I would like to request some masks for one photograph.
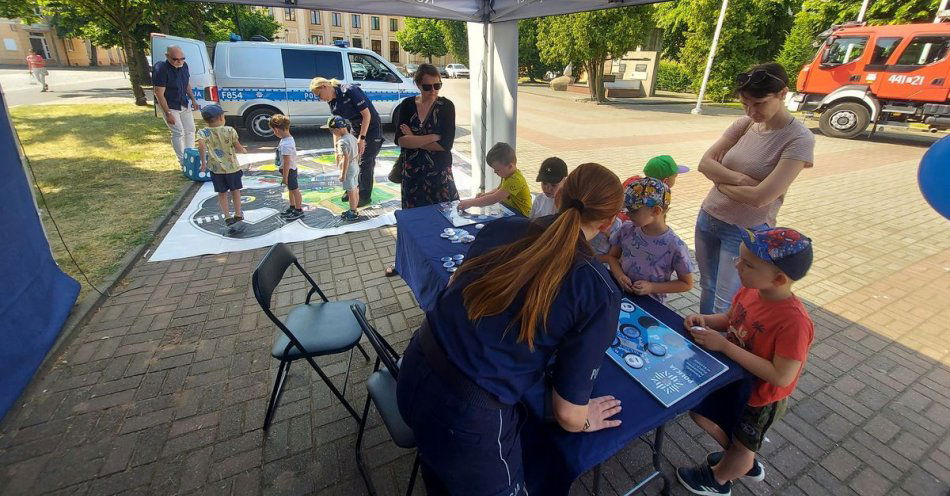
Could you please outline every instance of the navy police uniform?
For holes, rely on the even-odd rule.
[[[358,184],[359,184],[360,203],[366,203],[370,201],[373,187],[375,162],[383,142],[382,127],[379,115],[373,104],[358,85],[343,84],[335,88],[335,98],[329,102],[331,113],[349,120],[353,127],[352,131],[359,139],[362,122],[362,117],[360,113],[363,109],[370,109],[371,121],[364,139],[366,143],[364,152],[361,156],[359,165],[360,169]]]
[[[526,415],[520,401],[525,392],[544,378],[545,370],[551,367],[551,385],[561,397],[577,405],[587,404],[606,350],[616,331],[621,293],[602,264],[593,259],[588,246],[579,244],[575,263],[564,278],[548,314],[546,330],[536,333],[533,352],[526,343],[517,343],[519,325],[513,321],[524,300],[522,294],[501,314],[470,322],[463,305],[462,291],[477,275],[465,272],[440,294],[434,309],[427,313],[424,325],[413,337],[405,353],[398,380],[397,397],[402,416],[415,434],[428,494],[475,495],[506,495],[525,494],[519,431]],[[532,220],[512,217],[494,221],[482,229],[469,251],[470,258],[517,240],[551,221],[553,217]]]

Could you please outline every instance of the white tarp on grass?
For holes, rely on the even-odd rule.
[[[288,223],[278,215],[288,206],[286,188],[280,185],[281,177],[274,164],[274,155],[267,153],[249,154],[240,157],[242,163],[250,166],[243,177],[242,204],[245,221],[229,229],[218,206],[217,197],[210,182],[204,183],[148,261],[162,261],[202,255],[250,250],[275,244],[303,241],[395,224],[394,211],[401,207],[400,186],[388,181],[387,177],[398,154],[398,147],[390,146],[382,149],[378,157],[375,173],[376,182],[371,205],[360,209],[361,218],[354,222],[343,221],[339,215],[349,207],[340,199],[343,193],[332,149],[309,150],[298,152],[298,176],[306,214],[303,218]],[[455,158],[453,169],[456,184],[462,197],[471,196],[472,182],[469,163],[458,154],[453,154]]]

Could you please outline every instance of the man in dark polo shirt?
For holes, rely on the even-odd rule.
[[[180,163],[182,159],[185,148],[194,147],[196,130],[192,110],[200,110],[189,81],[190,76],[184,53],[181,48],[175,45],[170,45],[166,51],[166,60],[157,62],[153,70],[153,84],[155,99],[171,132],[171,143]]]

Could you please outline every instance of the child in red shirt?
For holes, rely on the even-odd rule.
[[[729,314],[689,315],[684,324],[697,344],[709,350],[722,352],[758,378],[747,404],[739,416],[739,421],[732,434],[727,434],[715,422],[691,411],[694,421],[716,439],[726,451],[708,454],[706,463],[693,468],[678,467],[676,476],[690,492],[707,496],[731,494],[732,481],[744,476],[757,480],[764,480],[764,468],[755,458],[767,430],[785,414],[788,396],[794,391],[814,336],[814,325],[800,300],[792,292],[792,284],[806,275],[813,258],[811,240],[794,230],[786,228],[768,228],[757,231],[746,230],[736,263],[742,287],[734,298]]]

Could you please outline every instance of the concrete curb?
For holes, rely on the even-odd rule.
[[[126,277],[136,263],[156,241],[155,237],[178,213],[181,209],[200,187],[201,183],[190,182],[183,186],[174,202],[163,216],[153,222],[149,229],[152,237],[149,241],[136,246],[129,250],[121,259],[119,268],[106,278],[105,282],[104,296],[94,292],[87,295],[73,307],[69,317],[63,326],[56,340],[35,373],[34,378],[43,370],[50,365],[55,356],[74,338],[80,328],[87,323],[108,297],[107,295]],[[21,399],[27,397],[34,385],[32,380],[21,393],[17,400],[7,412],[10,413],[21,407]]]
[[[136,246],[129,250],[120,261],[119,268],[105,279],[105,289],[99,288],[104,294],[92,293],[87,295],[78,303],[74,307],[69,317],[63,327],[57,340],[48,353],[43,365],[62,347],[73,333],[90,319],[95,311],[105,302],[111,292],[128,274],[134,265],[146,252],[155,241],[155,236],[168,224],[178,211],[200,186],[201,183],[191,181],[182,187],[175,200],[163,216],[153,222],[149,229],[151,237],[149,241]]]

